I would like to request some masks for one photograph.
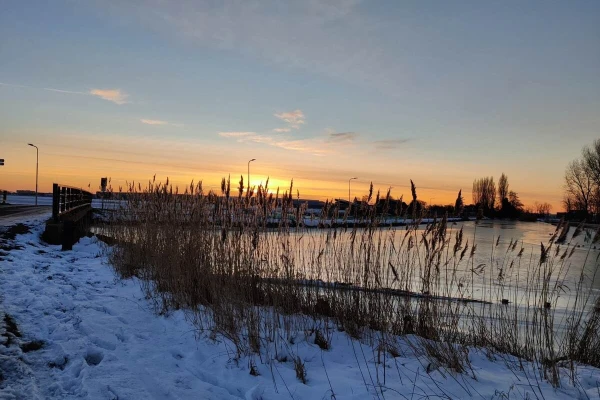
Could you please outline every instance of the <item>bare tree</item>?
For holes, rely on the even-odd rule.
[[[573,160],[567,167],[565,174],[565,187],[566,197],[569,199],[570,203],[575,209],[585,211],[587,214],[590,210],[590,202],[592,195],[594,192],[594,183],[593,179],[590,175],[589,170],[586,166],[586,162],[582,160]]]
[[[585,146],[582,151],[582,166],[584,169],[586,174],[590,177],[594,184],[594,186],[600,187],[600,139],[598,139],[593,142],[591,146]]]
[[[589,208],[591,213],[595,215],[599,215],[600,213],[600,186],[594,185],[593,191],[591,197],[590,196]]]
[[[476,179],[473,183],[473,188],[472,193],[473,199],[473,203],[478,205],[483,208],[484,212],[487,212],[494,209],[495,200],[496,196],[496,187],[494,182],[493,177],[483,177],[485,178]]]
[[[515,210],[522,211],[524,206],[519,197],[517,193],[513,191],[509,191],[508,196],[508,200],[511,205]]]
[[[550,214],[552,208],[551,204],[550,204],[546,202],[540,203],[536,201],[534,204],[535,210],[536,213],[540,215],[544,215],[546,216]]]
[[[563,203],[564,208],[567,213],[572,211],[576,208],[575,207],[573,203],[573,200],[571,196],[567,194],[565,194],[563,198],[562,205]]]
[[[503,173],[499,179],[498,184],[498,200],[500,205],[502,205],[503,201],[503,200],[508,198],[509,188],[508,180],[507,176]]]

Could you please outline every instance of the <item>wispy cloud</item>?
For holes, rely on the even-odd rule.
[[[401,139],[395,139],[377,140],[373,142],[374,145],[376,149],[381,150],[395,149],[400,147],[402,145],[410,141],[410,139],[403,138]]]
[[[158,120],[146,119],[140,119],[140,122],[144,123],[142,124],[153,125],[169,125],[169,122],[167,121]]]
[[[357,138],[358,134],[359,133],[353,132],[331,132],[329,133],[328,134],[328,139],[330,142],[341,143],[345,143],[352,142]]]
[[[130,96],[119,89],[93,89],[88,93],[119,105],[125,104],[128,102],[127,99]]]
[[[276,128],[272,130],[272,132],[277,133],[283,133],[290,132],[291,130],[291,128]]]
[[[86,92],[69,90],[46,87],[38,87],[26,85],[15,84],[0,82],[0,86],[12,87],[19,88],[41,90],[65,94],[70,94],[91,96],[95,96],[120,105],[128,103],[127,98],[130,96],[119,89],[92,89]]]
[[[234,131],[230,132],[219,132],[219,136],[227,138],[243,138],[256,135],[256,133],[254,132]]]
[[[61,93],[68,94],[69,94],[88,95],[89,93],[77,91],[66,90],[50,88],[43,88],[43,90]]]
[[[296,110],[288,112],[277,113],[273,115],[280,119],[289,124],[290,128],[299,129],[301,125],[305,123],[305,116],[301,109],[296,109]]]
[[[286,138],[276,137],[255,133],[257,132],[237,131],[231,132],[219,132],[219,136],[226,138],[235,139],[240,143],[247,142],[259,143],[288,150],[307,153],[315,155],[323,155],[331,152],[324,144],[323,142],[315,139],[301,139],[291,140]]]
[[[61,93],[67,94],[88,95],[91,93],[85,92],[68,90],[45,87],[42,88],[26,85],[15,84],[0,82],[0,86],[13,87],[18,88],[33,89],[42,90]]]
[[[295,140],[272,138],[274,137],[263,135],[247,136],[247,140],[257,143],[266,144],[270,146],[282,148],[282,149],[318,155],[323,155],[331,152],[330,150],[314,139]]]

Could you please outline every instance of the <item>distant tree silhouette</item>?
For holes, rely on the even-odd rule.
[[[476,179],[473,183],[473,191],[472,189],[473,203],[481,208],[485,216],[491,216],[493,215],[496,196],[496,188],[493,177],[482,177],[484,178]]]
[[[590,211],[590,205],[592,196],[594,192],[594,182],[592,176],[593,173],[588,170],[584,160],[575,160],[568,164],[565,173],[565,195],[568,200],[570,209],[582,211],[587,215]]]
[[[534,203],[535,213],[540,215],[547,216],[550,214],[552,207],[549,203],[546,202],[542,203],[536,202]]]
[[[598,139],[593,142],[591,146],[587,146],[583,148],[582,153],[582,166],[585,172],[590,178],[596,188],[600,188],[600,139]]]
[[[516,209],[518,210],[522,210],[523,208],[523,203],[521,202],[517,193],[513,191],[509,191],[508,197],[510,205]]]
[[[458,216],[462,215],[464,208],[464,200],[462,194],[462,188],[458,193],[457,198],[455,202],[454,209],[454,213],[457,217]]]
[[[590,145],[583,147],[580,158],[572,161],[566,167],[564,179],[564,191],[563,204],[566,211],[574,214],[578,218],[583,218],[587,219],[590,215],[598,216],[600,212],[600,139],[597,139]]]
[[[498,199],[500,204],[502,204],[503,200],[508,197],[509,191],[508,177],[503,173],[502,173],[500,179],[499,177],[498,186]]]
[[[523,212],[524,207],[517,193],[513,191],[509,191],[506,197],[503,198],[502,202],[498,211],[497,216],[501,218],[516,219],[520,217]]]

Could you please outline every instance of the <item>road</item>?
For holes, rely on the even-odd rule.
[[[9,226],[21,222],[30,218],[42,216],[45,214],[51,215],[51,206],[39,206],[17,205],[2,205],[0,208],[0,226]]]

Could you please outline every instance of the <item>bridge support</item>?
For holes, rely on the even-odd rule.
[[[53,203],[52,207],[53,213],[52,218],[46,222],[46,228],[42,236],[43,240],[50,244],[62,244],[62,250],[72,250],[72,246],[83,236],[86,234],[91,221],[92,207],[91,208],[92,194],[77,188],[62,186],[55,183],[53,186]]]
[[[72,246],[82,237],[86,235],[91,222],[92,211],[90,206],[85,209],[81,209],[75,214],[69,217],[59,221],[55,221],[52,219],[47,221],[45,230],[42,236],[42,239],[49,244],[62,245],[62,250],[72,250]]]

